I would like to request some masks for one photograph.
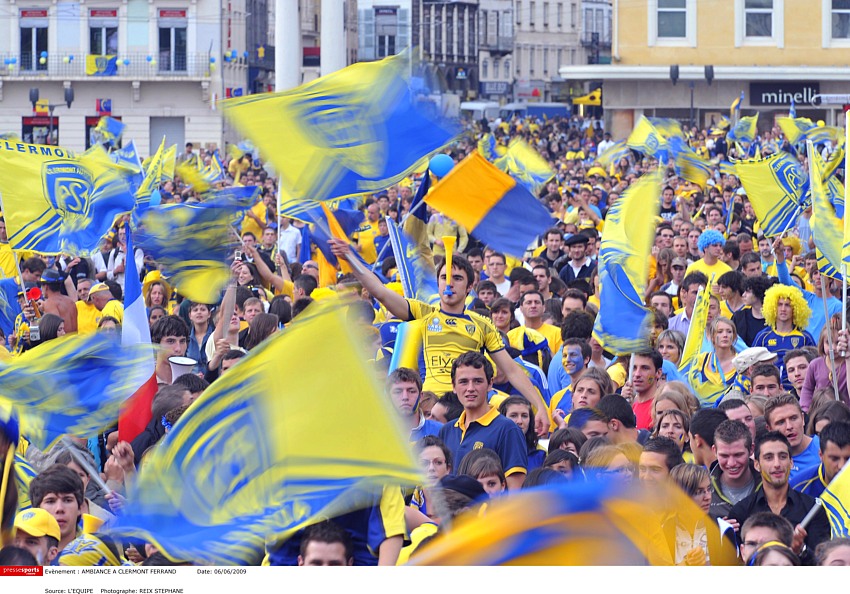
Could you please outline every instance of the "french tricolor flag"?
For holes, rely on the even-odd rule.
[[[122,345],[151,344],[151,338],[139,274],[136,266],[129,224],[126,224],[127,247],[125,262],[124,322],[122,328]],[[144,373],[139,376],[148,378],[123,405],[119,417],[119,440],[130,442],[144,430],[151,420],[152,416],[151,406],[158,387],[155,372],[155,360],[152,352],[145,365]]]

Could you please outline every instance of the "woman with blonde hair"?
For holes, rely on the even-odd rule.
[[[726,392],[735,382],[738,372],[733,362],[736,355],[735,344],[738,337],[736,326],[731,320],[722,316],[716,316],[707,330],[713,347],[710,351],[699,354],[690,362],[685,374],[693,392],[699,400],[702,406],[713,406],[723,397]]]
[[[690,415],[677,409],[668,409],[659,414],[655,424],[652,436],[655,437],[661,436],[669,438],[675,442],[679,447],[686,462],[693,462],[693,456],[687,449],[689,441]]]

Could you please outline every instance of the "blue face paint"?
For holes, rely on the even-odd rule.
[[[584,359],[581,352],[581,348],[572,346],[567,348],[565,359],[565,367],[569,368],[573,373],[580,371],[584,368]]]

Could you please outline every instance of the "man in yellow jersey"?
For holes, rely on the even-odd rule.
[[[373,264],[377,258],[377,251],[375,245],[376,238],[380,235],[379,222],[381,218],[378,204],[374,201],[367,201],[366,208],[366,219],[363,223],[357,230],[354,237],[357,241],[361,257],[369,264]]]
[[[524,320],[523,326],[540,332],[546,339],[551,353],[556,353],[560,347],[562,342],[560,328],[543,322],[544,306],[544,299],[542,293],[536,290],[526,291],[521,295],[519,304]],[[508,332],[508,339],[514,347],[521,350],[525,348],[523,343],[524,327],[519,327]]]
[[[112,317],[118,320],[119,324],[123,324],[123,320],[124,308],[122,303],[114,298],[109,288],[106,283],[98,283],[89,290],[89,299],[99,312],[96,318],[96,325],[104,317]]]
[[[454,360],[465,352],[486,350],[498,368],[503,370],[511,384],[536,407],[535,427],[538,434],[545,434],[550,426],[546,405],[524,371],[508,354],[498,332],[489,319],[465,310],[465,301],[470,291],[475,270],[462,255],[453,255],[451,271],[447,271],[444,262],[437,266],[437,273],[440,303],[433,306],[417,300],[405,298],[383,285],[379,279],[356,259],[352,257],[349,244],[333,238],[330,242],[333,254],[349,261],[352,265],[354,275],[364,288],[401,321],[420,320],[423,325],[423,351],[425,366],[424,390],[441,394],[452,390],[451,370]]]

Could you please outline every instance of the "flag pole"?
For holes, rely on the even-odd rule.
[[[844,261],[845,259],[842,253],[841,272],[841,330],[847,332],[847,265]],[[846,196],[850,188],[850,179],[848,179],[848,165],[850,161],[847,157],[847,151],[850,147],[847,143],[850,139],[850,111],[845,111],[844,116],[844,194]],[[844,246],[850,239],[847,232],[847,226],[850,222],[847,219],[847,211],[844,214]],[[846,357],[848,353],[842,352],[841,356]],[[837,391],[834,397],[838,398]],[[845,246],[844,251],[848,250]]]

